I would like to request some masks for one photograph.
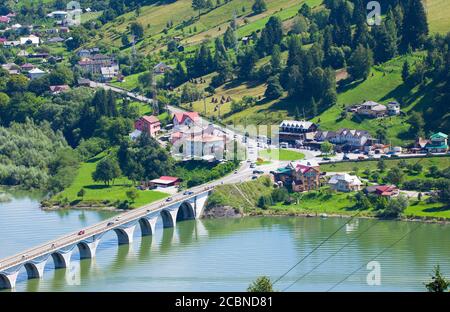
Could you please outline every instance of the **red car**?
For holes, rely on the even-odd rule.
[[[82,235],[86,233],[84,232],[86,231],[82,230],[78,232],[78,235]]]

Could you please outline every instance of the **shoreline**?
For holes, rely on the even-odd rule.
[[[200,217],[202,219],[220,219],[224,218],[228,219],[250,217],[288,217],[311,218],[352,218],[354,215],[347,214],[303,212],[291,213],[293,212],[286,213],[282,213],[272,210],[265,210],[261,213],[255,212],[237,212],[234,214],[223,213],[223,207],[212,207],[204,211]],[[370,219],[388,221],[418,222],[422,222],[428,224],[439,224],[446,225],[450,224],[450,218],[423,217],[417,216],[403,216],[399,218],[379,218],[373,215],[361,215],[354,218],[357,219]],[[98,211],[115,212],[120,213],[132,210],[133,209],[121,209],[111,206],[91,205],[93,206],[74,206],[62,207],[57,205],[49,206],[51,207],[41,205],[41,209],[45,211],[71,210],[88,211]],[[210,212],[214,209],[219,209],[222,213],[218,214]],[[232,207],[231,206],[224,210],[238,210]],[[206,214],[209,210],[210,214]]]
[[[338,214],[334,213],[330,214],[324,213],[301,212],[295,213],[280,213],[275,211],[267,210],[262,213],[258,213],[252,212],[248,213],[239,213],[239,215],[233,216],[231,218],[256,217],[288,217],[311,218],[351,218],[355,215],[345,214]],[[450,218],[423,217],[417,216],[403,216],[399,218],[379,218],[373,215],[361,215],[354,218],[357,219],[369,219],[387,221],[419,222],[422,222],[428,224],[437,224],[446,225],[450,224]],[[208,219],[230,218],[230,217],[216,216],[208,216]],[[201,217],[204,218],[204,215]]]

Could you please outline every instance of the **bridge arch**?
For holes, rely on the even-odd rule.
[[[183,202],[180,206],[177,213],[176,218],[176,220],[177,222],[182,221],[195,219],[195,211],[190,202]]]
[[[46,260],[38,265],[35,264],[30,262],[24,264],[24,266],[29,280],[30,279],[41,278],[43,275],[43,271],[45,266]]]
[[[95,255],[95,250],[93,246],[90,246],[90,244],[86,242],[82,241],[82,242],[77,243],[77,245],[79,252],[80,259],[90,259],[94,257]],[[95,247],[96,249],[96,246]]]
[[[142,218],[138,220],[141,231],[142,236],[145,236],[154,235],[152,225],[150,222],[150,220],[146,218]]]
[[[10,279],[4,274],[0,273],[0,289],[9,289],[13,288],[13,284],[12,286]]]
[[[175,225],[176,220],[174,220],[170,211],[166,210],[162,210],[160,213],[163,223],[163,227],[166,228],[174,227]]]
[[[52,253],[51,256],[53,260],[55,268],[55,269],[62,268],[68,268],[70,265],[71,251],[70,251],[66,253],[56,252]]]
[[[115,228],[113,231],[117,234],[118,240],[119,245],[125,244],[129,244],[133,242],[134,230],[136,225],[132,225],[132,226],[125,228]]]

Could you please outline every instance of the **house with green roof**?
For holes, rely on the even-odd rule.
[[[426,146],[425,149],[430,153],[445,153],[449,150],[448,141],[448,135],[441,132],[439,132],[432,135],[429,142]]]

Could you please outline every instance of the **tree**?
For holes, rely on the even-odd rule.
[[[281,72],[282,68],[281,59],[281,51],[279,46],[277,45],[275,45],[272,50],[271,63],[270,61],[272,73],[276,74],[280,72]]]
[[[406,83],[408,82],[411,75],[411,71],[409,63],[406,59],[405,61],[402,68],[402,79],[404,83]]]
[[[250,292],[273,292],[273,285],[269,277],[265,276],[261,276],[263,277],[259,277],[248,287],[247,291]]]
[[[256,14],[261,14],[261,13],[266,11],[267,10],[267,6],[264,0],[255,0],[254,4],[252,5],[252,9],[255,15]]]
[[[130,41],[128,36],[125,32],[123,35],[122,33],[121,39],[122,45],[125,47],[129,45],[130,43]]]
[[[134,203],[134,202],[139,196],[139,194],[137,190],[135,190],[137,189],[133,187],[131,188],[130,189],[126,191],[126,195],[128,199]]]
[[[386,177],[386,180],[390,183],[397,185],[399,185],[403,183],[405,174],[404,173],[402,170],[397,167],[394,167],[390,169]]]
[[[417,137],[424,137],[424,130],[425,122],[423,117],[421,113],[416,111],[412,111],[414,112],[411,112],[409,120],[408,120],[411,126],[410,131],[411,129],[412,134],[416,136]]]
[[[369,76],[370,70],[373,64],[373,54],[370,48],[366,48],[361,45],[359,45],[357,49],[353,52],[349,60],[349,66],[348,71],[354,80],[358,80],[362,79],[365,80]]]
[[[82,198],[82,200],[85,195],[85,193],[86,193],[84,188],[82,188],[78,191],[77,196]]]
[[[223,37],[224,45],[227,49],[232,49],[236,47],[237,45],[237,39],[234,30],[230,27],[228,27],[224,34],[224,39]]]
[[[423,5],[422,0],[406,0],[402,28],[402,41],[401,43],[403,51],[406,51],[410,46],[413,50],[419,48],[424,42],[429,33],[429,30],[426,13]]]
[[[114,185],[114,179],[120,177],[121,171],[118,163],[116,159],[112,157],[106,157],[100,161],[97,165],[95,170],[92,174],[92,179],[96,182],[100,181],[107,185],[112,181]]]
[[[137,22],[133,22],[130,26],[130,30],[132,35],[133,35],[138,39],[140,39],[144,37],[144,30],[143,26],[139,23]]]
[[[6,86],[7,88],[8,93],[21,92],[23,92],[27,90],[28,86],[28,80],[25,76],[21,75],[12,75],[9,79]]]
[[[325,141],[321,146],[321,152],[326,155],[332,152],[333,150],[333,144],[328,141]]]
[[[277,99],[283,95],[283,89],[281,85],[280,84],[278,76],[273,76],[268,79],[268,85],[267,87],[264,95],[267,99],[272,100]]]
[[[380,159],[377,163],[377,168],[378,168],[380,172],[384,172],[386,168],[386,165],[384,160],[382,159]]]
[[[391,218],[396,218],[400,216],[403,212],[409,205],[409,202],[407,197],[403,195],[399,195],[397,198],[393,198],[388,201],[387,206],[382,213],[383,216]]]
[[[205,8],[206,8],[206,0],[192,0],[192,7],[194,10],[198,10],[198,16],[200,19],[201,10]]]
[[[426,289],[427,288],[428,292],[446,292],[450,285],[450,281],[445,278],[442,274],[440,270],[440,266],[438,265],[434,268],[434,272],[430,279],[432,279],[429,283],[425,284]]]

